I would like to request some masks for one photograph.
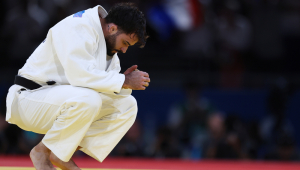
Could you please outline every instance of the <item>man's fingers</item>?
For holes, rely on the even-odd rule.
[[[148,87],[149,85],[149,83],[148,82],[144,82],[143,85],[143,86]]]
[[[133,66],[127,69],[124,73],[125,75],[130,73],[136,70],[137,70],[138,65],[137,67],[137,65],[133,65]]]
[[[140,71],[138,70],[142,76],[147,77],[149,77],[149,74],[146,72]]]
[[[145,90],[146,88],[147,87],[143,86],[138,90]]]
[[[142,76],[146,77],[149,77],[149,74],[146,72],[142,72],[145,74]]]
[[[139,71],[141,75],[145,77],[149,77],[149,74],[147,72],[141,71],[137,69],[133,70],[135,71]],[[125,74],[125,73],[124,72],[124,74]]]
[[[144,81],[146,82],[150,82],[150,78],[146,77],[144,77]]]

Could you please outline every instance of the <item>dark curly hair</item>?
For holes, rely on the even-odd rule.
[[[148,36],[146,32],[146,20],[143,13],[136,7],[134,3],[116,3],[110,10],[105,18],[106,22],[109,23],[113,23],[117,25],[120,30],[126,34],[136,34],[138,37],[138,43],[142,49],[145,46]]]

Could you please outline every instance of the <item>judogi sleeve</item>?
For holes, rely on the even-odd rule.
[[[61,21],[65,23],[60,23],[51,29],[53,47],[64,69],[66,77],[71,85],[85,87],[93,89],[99,92],[114,92],[119,93],[125,80],[125,76],[116,71],[111,71],[107,72],[96,67],[100,64],[98,63],[94,55],[98,47],[97,39],[102,38],[104,42],[104,37],[99,37],[97,32],[90,24],[87,20],[80,19],[76,22],[71,22],[74,20],[70,19],[69,20]],[[106,52],[104,56],[100,56],[106,58]]]

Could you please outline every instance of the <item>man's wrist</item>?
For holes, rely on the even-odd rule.
[[[124,83],[122,87],[122,89],[130,89],[128,85]]]

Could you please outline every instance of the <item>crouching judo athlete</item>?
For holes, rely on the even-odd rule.
[[[10,123],[17,125],[24,130],[31,131],[45,135],[41,142],[31,150],[30,157],[36,169],[41,170],[55,170],[53,164],[64,170],[75,170],[80,169],[71,159],[76,150],[81,150],[97,160],[102,162],[134,123],[137,113],[137,104],[135,99],[131,94],[132,90],[145,90],[150,81],[148,73],[137,70],[137,65],[130,67],[122,75],[117,52],[125,53],[129,46],[137,44],[143,47],[147,40],[145,16],[133,3],[121,3],[112,7],[108,13],[103,7],[99,6],[76,13],[62,20],[49,30],[45,40],[35,50],[15,77],[15,84],[10,87],[7,97],[7,111],[6,120]]]

